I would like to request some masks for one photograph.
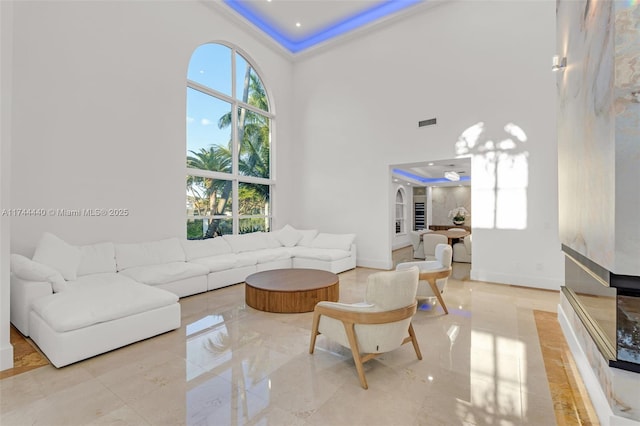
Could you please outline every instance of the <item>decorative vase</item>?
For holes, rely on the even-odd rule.
[[[453,224],[456,225],[463,225],[465,223],[465,219],[463,219],[459,220],[454,218],[453,220]]]

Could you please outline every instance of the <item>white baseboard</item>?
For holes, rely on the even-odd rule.
[[[470,274],[471,280],[522,286],[542,289],[559,291],[561,286],[565,284],[560,280],[534,276],[527,276],[497,273],[485,270],[478,270],[477,268],[473,268],[473,262]]]
[[[558,320],[575,362],[583,382],[586,388],[594,408],[602,426],[640,426],[640,422],[618,416],[614,414],[598,380],[583,350],[567,316],[560,304],[558,306]]]
[[[393,268],[393,263],[391,260],[390,263],[383,261],[368,259],[357,258],[357,266],[360,267],[370,268],[374,269],[389,270]]]
[[[8,343],[0,349],[0,371],[11,368],[13,368],[13,346],[9,343]]]
[[[401,243],[395,244],[392,246],[392,250],[396,250],[411,246],[413,244],[404,242],[405,243]]]

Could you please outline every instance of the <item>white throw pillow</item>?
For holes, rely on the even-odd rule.
[[[313,240],[316,236],[318,234],[318,230],[296,230],[302,234],[302,238],[297,242],[296,246],[310,247]]]
[[[261,232],[250,233],[237,235],[223,235],[223,237],[230,245],[234,253],[238,253],[268,248],[267,239],[265,233]]]
[[[281,244],[286,247],[293,247],[303,238],[303,234],[299,231],[289,225],[285,225],[282,229],[278,231],[277,237]]]
[[[355,234],[337,234],[319,233],[313,240],[311,244],[311,248],[335,249],[339,249],[349,251],[351,246],[355,239]]]
[[[90,245],[80,246],[79,248],[81,252],[81,260],[78,268],[77,275],[80,276],[97,273],[113,273],[117,272],[115,257],[115,245],[111,242],[106,242]]]
[[[62,291],[66,286],[66,282],[60,272],[44,264],[36,262],[24,256],[17,254],[11,254],[10,258],[11,266],[11,271],[18,277],[26,281],[49,282],[52,286],[54,292]]]
[[[267,243],[268,248],[278,248],[283,247],[283,245],[279,239],[279,232],[281,231],[271,231],[273,232],[268,232],[266,233]]]
[[[47,265],[60,272],[63,277],[67,280],[75,280],[77,277],[77,272],[81,259],[81,253],[79,249],[67,243],[51,233],[45,232],[38,243],[33,257],[33,261]]]

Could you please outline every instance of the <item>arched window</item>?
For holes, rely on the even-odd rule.
[[[405,196],[403,188],[399,188],[396,193],[395,218],[395,233],[398,234],[405,233],[405,213],[406,209],[405,204]]]
[[[275,184],[271,171],[272,130],[275,117],[261,79],[248,59],[234,47],[213,43],[200,45],[193,53],[188,66],[186,97],[186,181],[187,239],[210,238],[221,235],[270,230],[271,219],[270,196]]]

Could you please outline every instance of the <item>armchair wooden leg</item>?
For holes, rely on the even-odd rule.
[[[360,355],[356,337],[353,323],[347,323],[343,322],[345,329],[350,345],[354,361],[361,385],[364,389],[368,389],[368,386],[364,372],[363,364]]]
[[[415,333],[411,323],[409,325],[409,332],[410,338],[412,343],[418,359],[422,361],[422,357],[421,353]]]
[[[448,310],[446,305],[438,288],[436,284],[435,279],[428,279],[429,284],[432,290],[443,309],[446,315],[447,313],[448,315]]]
[[[319,313],[314,312],[314,315],[312,324],[311,337],[310,342],[309,353],[312,354],[314,353],[315,344],[317,335],[320,334],[318,331],[320,317]]]

